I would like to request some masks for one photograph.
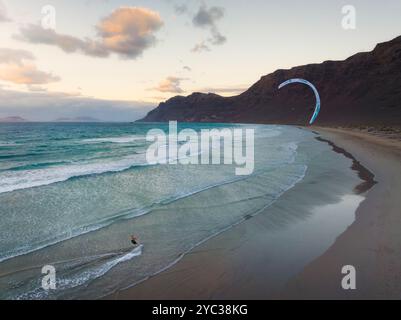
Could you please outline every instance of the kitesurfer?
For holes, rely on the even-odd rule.
[[[131,243],[134,245],[138,245],[138,241],[139,242],[137,238],[138,237],[136,237],[133,235],[131,235]]]

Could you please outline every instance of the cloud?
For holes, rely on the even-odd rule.
[[[199,43],[194,46],[191,50],[192,52],[197,53],[203,52],[206,51],[211,51],[210,47],[204,42],[206,41],[203,41]]]
[[[183,4],[181,5],[176,5],[174,8],[175,12],[178,14],[184,14],[188,13],[189,10],[188,9],[187,5]]]
[[[208,39],[211,44],[216,45],[220,45],[224,44],[227,40],[227,38],[219,32],[217,28],[212,28],[211,31],[212,37]]]
[[[170,93],[181,93],[185,91],[180,87],[182,81],[187,80],[186,78],[173,77],[169,77],[159,83],[158,87],[154,88],[156,90],[161,92]]]
[[[214,27],[216,26],[216,22],[224,16],[224,9],[220,7],[212,7],[208,9],[205,5],[201,5],[197,13],[195,15],[193,19],[193,23],[195,26],[202,27]]]
[[[34,60],[34,57],[32,53],[28,51],[24,50],[19,50],[4,48],[0,48],[0,63],[4,64],[8,64],[12,63],[15,64],[22,65],[24,60]]]
[[[35,59],[31,52],[23,50],[19,50],[3,48],[0,48],[0,80],[11,82],[17,84],[33,85],[38,84],[46,84],[52,82],[59,81],[60,78],[49,73],[37,69],[37,68],[33,62]]]
[[[39,44],[53,45],[58,47],[67,53],[80,52],[86,55],[96,57],[107,57],[114,53],[123,58],[134,59],[142,55],[145,50],[153,46],[156,42],[155,34],[163,25],[163,21],[158,13],[145,8],[135,7],[121,7],[112,12],[110,15],[102,19],[96,27],[97,36],[96,39],[85,38],[83,39],[65,34],[61,34],[51,29],[44,29],[37,25],[28,25],[20,29],[20,34],[16,38],[27,42]]]
[[[14,38],[36,44],[40,44],[53,45],[58,47],[64,51],[68,53],[79,51],[87,55],[101,57],[105,57],[109,56],[109,52],[98,42],[88,39],[82,40],[78,38],[71,36],[57,33],[52,29],[45,29],[38,25],[30,24],[20,29],[20,34]]]
[[[29,90],[29,91],[34,92],[47,92],[47,89],[40,86],[34,85],[29,85],[27,86]]]
[[[133,58],[141,55],[143,51],[152,46],[156,41],[154,34],[157,31],[162,27],[163,23],[159,14],[146,8],[140,8],[132,7],[130,8],[121,8],[116,10],[108,17],[103,19],[97,27],[99,35],[101,36],[104,46],[109,50],[123,56]]]
[[[14,66],[0,67],[0,79],[18,84],[25,84],[29,85],[36,84],[46,84],[52,82],[59,81],[60,78],[52,75],[52,74],[44,72],[39,70],[33,65],[25,65],[21,66],[17,65],[12,65]]]
[[[247,90],[248,88],[245,86],[241,86],[237,87],[207,87],[196,90],[198,92],[207,92],[219,94],[233,94],[235,95],[240,94]]]
[[[228,39],[223,35],[222,35],[217,26],[217,22],[224,17],[224,8],[220,7],[213,7],[207,8],[206,5],[201,5],[198,11],[193,18],[192,22],[195,27],[206,28],[210,29],[211,37],[207,39],[207,42],[212,45],[221,45],[225,43]],[[192,50],[192,52],[210,51],[210,47],[206,45],[205,40],[195,46]]]
[[[193,69],[188,66],[184,66],[183,69],[189,72],[192,71],[192,70]]]
[[[72,94],[56,92],[22,92],[2,89],[0,86],[0,117],[19,116],[32,121],[52,121],[59,118],[66,117],[91,117],[107,121],[134,121],[145,116],[147,112],[154,108],[154,104],[136,101],[115,101],[98,99]]]
[[[0,22],[8,22],[11,20],[8,17],[6,9],[3,3],[2,2],[1,0],[0,3]]]

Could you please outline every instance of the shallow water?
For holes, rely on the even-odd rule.
[[[156,124],[9,124],[0,126],[0,261],[0,298],[15,299],[97,298],[118,289],[129,286],[165,269],[198,244],[259,212],[276,201],[284,193],[302,180],[309,167],[317,164],[314,159],[323,153],[332,153],[328,145],[315,140],[312,133],[294,127],[235,125],[236,128],[255,128],[255,171],[250,176],[235,176],[235,165],[147,165],[145,155],[148,144],[145,139],[146,132]],[[41,287],[41,267],[47,264],[56,266],[58,290],[44,291]],[[340,167],[340,173],[350,162],[337,155],[324,164],[328,168]],[[143,246],[139,250],[130,248],[129,234],[137,234]],[[198,131],[204,128],[222,128],[220,124],[193,124],[189,126]],[[167,125],[158,126],[167,131]]]

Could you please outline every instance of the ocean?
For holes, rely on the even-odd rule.
[[[310,167],[323,164],[333,167],[342,161],[349,167],[349,160],[333,156],[330,146],[315,139],[315,133],[292,126],[221,124],[180,124],[178,129],[189,128],[196,130],[216,128],[251,128],[255,130],[255,168],[252,174],[245,176],[235,176],[235,164],[208,165],[148,164],[145,155],[150,143],[145,140],[149,129],[159,128],[167,132],[168,124],[134,123],[19,123],[21,124],[0,124],[0,299],[54,299],[99,298],[120,289],[134,285],[166,269],[199,244],[264,210],[302,180]],[[56,268],[57,290],[44,290],[41,286],[42,277],[41,270],[44,265],[52,265]],[[129,241],[132,233],[139,238],[141,246],[134,248]]]

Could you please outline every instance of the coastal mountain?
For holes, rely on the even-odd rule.
[[[279,90],[278,86],[284,81],[294,78],[303,78],[313,83],[319,91],[322,103],[321,111],[315,124],[320,125],[348,126],[363,125],[401,125],[401,36],[387,42],[378,44],[373,51],[358,53],[342,61],[326,61],[322,63],[300,66],[287,70],[278,70],[263,77],[246,91],[238,96],[224,97],[211,93],[194,93],[186,97],[176,96],[162,103],[155,109],[150,112],[140,121],[147,122],[162,122],[172,120],[183,122],[228,122],[251,123],[294,124],[307,124],[312,114],[315,103],[314,93],[309,88],[301,84],[292,84]]]
[[[0,118],[0,122],[3,123],[7,122],[8,123],[25,122],[27,122],[27,120],[21,117],[17,116],[9,116],[11,117]]]

